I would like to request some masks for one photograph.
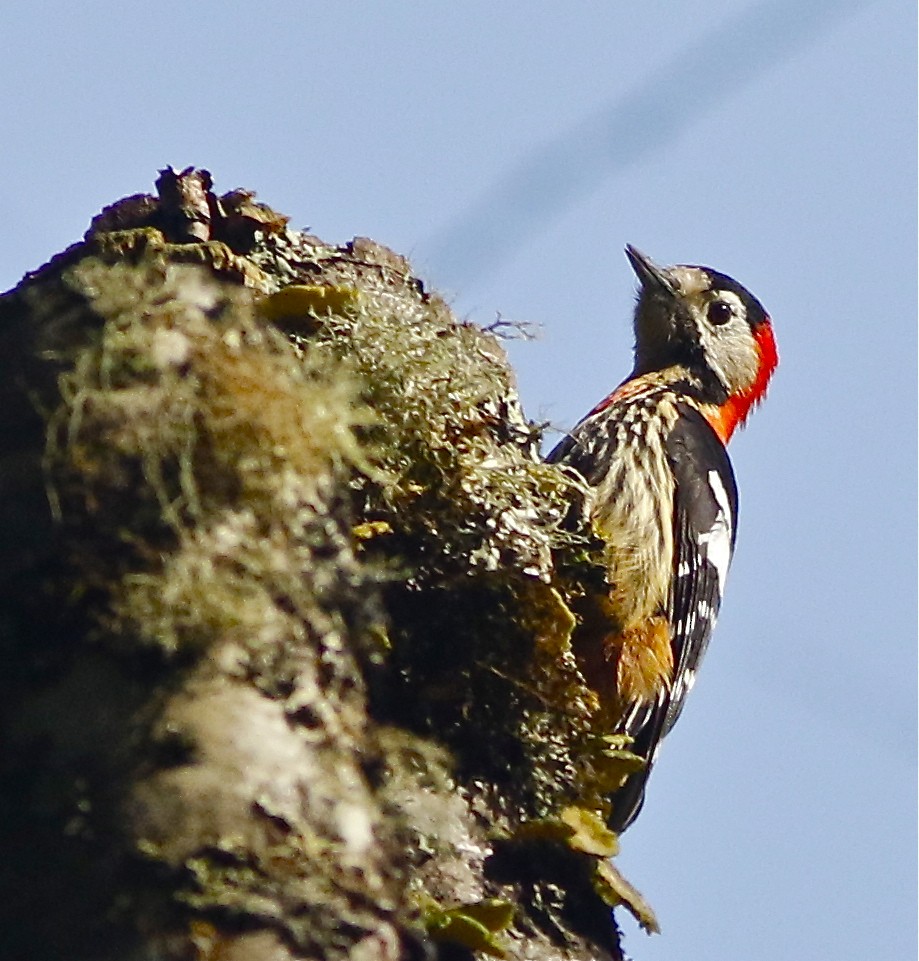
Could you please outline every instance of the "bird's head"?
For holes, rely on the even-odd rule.
[[[701,402],[713,406],[712,424],[725,442],[737,425],[743,423],[753,406],[762,400],[778,361],[771,321],[759,300],[733,278],[707,267],[684,265],[661,267],[629,244],[625,252],[640,282],[635,314],[635,376],[674,368],[686,371],[698,388]]]

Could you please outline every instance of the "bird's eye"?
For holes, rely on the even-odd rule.
[[[721,300],[716,300],[709,304],[707,311],[707,318],[710,323],[718,326],[726,324],[733,317],[733,311],[731,305]]]

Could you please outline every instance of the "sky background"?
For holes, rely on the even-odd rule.
[[[629,241],[661,262],[703,263],[729,273],[757,294],[773,317],[782,360],[769,400],[731,445],[742,497],[739,540],[724,607],[701,677],[651,779],[646,810],[625,837],[619,865],[656,907],[664,933],[650,939],[622,918],[635,961],[857,961],[916,957],[916,121],[915,4],[901,0],[743,3],[736,0],[597,2],[243,2],[75,3],[5,0],[0,37],[0,290],[78,239],[100,207],[130,193],[151,191],[158,168],[193,164],[211,169],[219,192],[242,186],[332,243],[365,234],[411,257],[418,272],[465,316],[488,324],[497,316],[540,325],[540,339],[509,344],[528,416],[568,428],[629,372],[634,281],[621,249]]]

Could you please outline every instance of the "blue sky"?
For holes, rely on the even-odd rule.
[[[486,323],[500,315],[541,325],[540,339],[509,345],[528,415],[567,428],[628,373],[633,279],[621,249],[629,241],[662,262],[706,263],[736,277],[759,297],[773,316],[782,360],[769,400],[732,444],[742,501],[738,548],[722,615],[701,678],[652,778],[646,809],[625,838],[621,865],[659,912],[664,934],[653,939],[628,929],[628,947],[638,961],[679,958],[713,961],[896,959],[915,956],[916,878],[916,422],[916,170],[914,5],[890,0],[754,5],[730,0],[541,3],[445,2],[347,3],[41,3],[6,0],[1,36],[0,289],[78,238],[103,203],[150,188],[160,166],[208,166],[220,191],[242,185],[329,241],[366,234],[410,256],[419,272],[446,293],[461,314]]]

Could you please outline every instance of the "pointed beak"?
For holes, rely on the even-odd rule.
[[[649,257],[628,243],[625,248],[626,255],[643,289],[649,293],[656,291],[666,293],[672,296],[677,295],[678,289],[668,271],[654,263]]]

